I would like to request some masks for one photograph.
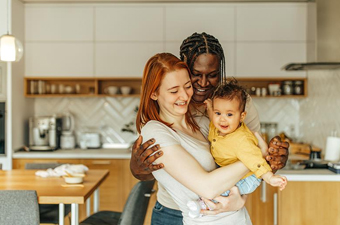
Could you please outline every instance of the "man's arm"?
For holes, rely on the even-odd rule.
[[[152,172],[162,168],[165,166],[162,163],[158,164],[153,164],[155,160],[163,155],[162,151],[158,151],[159,150],[159,145],[154,145],[153,147],[149,148],[149,147],[155,143],[155,139],[151,139],[146,142],[142,144],[143,140],[143,136],[139,136],[132,147],[132,150],[130,164],[130,169],[133,176],[139,180],[145,181],[146,180],[153,180],[154,178],[152,174]],[[152,155],[152,154],[157,151],[159,152],[155,153],[157,154]]]

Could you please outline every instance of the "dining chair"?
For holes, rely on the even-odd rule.
[[[39,220],[39,214],[38,199],[36,191],[30,190],[0,190],[0,224],[9,225],[9,224],[32,225],[39,225],[40,221]]]
[[[145,218],[150,198],[150,197],[153,192],[153,188],[155,181],[153,180],[151,181],[140,181],[133,187],[125,204],[124,208],[122,212],[108,211],[100,211],[90,216],[80,223],[80,225],[99,225],[97,224],[104,225],[143,225]]]
[[[59,224],[59,205],[55,204],[39,204],[40,219],[40,223]],[[54,163],[26,163],[25,165],[25,169],[47,169],[51,168],[53,169],[61,165],[62,164]],[[64,216],[67,216],[71,211],[71,206],[70,204],[66,204],[64,208]]]

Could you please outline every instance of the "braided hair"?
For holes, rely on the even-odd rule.
[[[220,62],[220,82],[224,83],[226,79],[225,66],[225,59],[223,49],[219,41],[215,37],[204,32],[200,34],[196,32],[190,36],[183,41],[180,48],[180,56],[181,60],[185,62],[189,67],[191,72],[195,61],[198,56],[205,53],[209,53],[215,55],[219,58]]]

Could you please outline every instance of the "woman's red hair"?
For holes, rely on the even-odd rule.
[[[170,124],[162,120],[159,115],[159,106],[157,101],[151,99],[152,93],[159,91],[159,88],[163,79],[167,73],[172,72],[176,70],[183,69],[187,70],[188,74],[191,74],[189,69],[187,65],[175,56],[170,53],[159,53],[149,59],[145,66],[143,74],[142,85],[142,90],[139,109],[137,114],[136,123],[136,127],[139,134],[142,128],[148,121],[153,120],[159,121],[171,128],[172,124]],[[199,128],[188,109],[185,115],[185,118],[188,125],[195,131],[199,130]]]

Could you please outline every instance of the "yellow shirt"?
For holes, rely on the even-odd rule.
[[[211,121],[210,123],[209,128],[209,134],[208,138],[211,143],[211,152],[214,158],[216,163],[220,166],[225,166],[233,163],[237,161],[241,161],[250,171],[244,178],[254,174],[259,178],[265,173],[271,171],[270,167],[263,157],[260,149],[257,145],[258,141],[253,134],[243,122],[240,127],[233,132],[224,136],[219,136],[218,131]]]

